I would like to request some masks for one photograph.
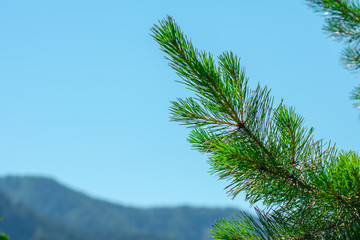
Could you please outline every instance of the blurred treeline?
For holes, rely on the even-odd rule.
[[[4,232],[10,236],[10,240],[61,240],[65,239],[80,240],[163,240],[202,240],[209,239],[209,230],[214,221],[224,217],[236,216],[240,210],[231,208],[224,209],[216,208],[177,207],[173,208],[139,208],[127,207],[95,199],[65,187],[51,179],[36,177],[6,177],[0,179],[0,214],[5,218],[0,223],[0,232]]]

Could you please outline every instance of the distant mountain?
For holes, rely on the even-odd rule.
[[[89,197],[83,194],[70,189],[49,178],[33,177],[6,177],[0,179],[0,190],[15,204],[20,204],[25,206],[40,215],[74,229],[88,237],[89,240],[93,239],[100,240],[131,240],[153,239],[160,240],[209,240],[209,230],[214,221],[220,218],[227,218],[238,214],[240,210],[231,208],[224,209],[216,208],[195,208],[191,207],[159,208],[144,209],[128,207],[103,201]],[[0,225],[7,232],[5,226],[3,221]],[[29,240],[20,238],[17,240]],[[62,238],[65,239],[76,239],[74,238]],[[47,240],[54,240],[54,238],[50,238]],[[0,217],[2,212],[0,208]]]
[[[72,227],[61,222],[42,215],[21,203],[22,202],[16,202],[12,200],[2,192],[0,192],[0,213],[4,220],[0,222],[0,233],[5,233],[10,236],[10,240],[88,240],[147,240],[170,240],[172,239],[152,234],[146,233],[120,231],[122,232],[109,232],[93,230],[94,231],[86,231]]]
[[[14,203],[7,197],[2,193],[0,193],[0,213],[2,217],[7,220],[0,221],[0,233],[6,232],[9,235],[11,240],[62,240],[66,239],[79,240],[87,240],[88,238],[84,235],[83,235],[78,231],[69,228],[65,226],[62,223],[54,221],[38,214],[20,203]]]

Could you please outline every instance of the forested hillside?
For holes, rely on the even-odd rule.
[[[0,222],[0,232],[5,232],[9,235],[11,240],[47,240],[51,239],[56,240],[70,239],[75,240],[86,240],[87,238],[78,231],[68,228],[59,222],[54,221],[38,214],[20,203],[14,203],[2,193],[0,193],[0,212],[2,217],[4,217],[4,220]]]
[[[38,225],[45,229],[48,224],[59,226],[59,232],[69,232],[73,231],[74,237],[67,237],[63,234],[63,239],[77,239],[82,240],[84,236],[88,239],[105,240],[113,239],[132,240],[154,239],[159,240],[202,240],[209,239],[208,231],[214,221],[220,218],[238,215],[239,209],[196,208],[190,207],[162,208],[153,208],[145,209],[128,207],[103,201],[89,197],[84,194],[74,191],[49,178],[31,177],[6,177],[0,179],[0,190],[9,198],[6,202],[2,194],[0,214],[5,217],[4,221],[0,222],[1,230],[11,235],[16,231],[12,221],[15,210],[4,205],[21,206],[26,209],[23,226],[34,229],[29,222],[39,222]],[[19,238],[11,238],[11,240],[26,240],[30,239],[39,240],[52,240],[56,238]],[[26,220],[29,212],[39,217],[34,220]],[[55,233],[54,228],[46,228]],[[45,219],[42,223],[39,219]],[[5,209],[9,209],[6,214]]]

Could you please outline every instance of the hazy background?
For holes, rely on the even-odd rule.
[[[149,35],[152,24],[170,14],[198,48],[213,52],[215,56],[226,50],[231,50],[240,56],[252,83],[259,82],[270,87],[277,100],[282,98],[304,116],[308,125],[315,127],[316,137],[334,140],[339,148],[358,150],[360,130],[359,112],[350,105],[349,92],[359,83],[359,77],[345,70],[339,62],[341,45],[327,38],[321,29],[323,19],[306,6],[304,1],[263,0],[253,1],[240,0],[228,1],[178,1],[54,0],[16,0],[0,0],[0,175],[39,175],[53,177],[66,185],[103,199],[134,206],[173,206],[183,204],[199,206],[247,206],[241,197],[231,201],[223,190],[227,183],[209,175],[206,156],[192,150],[186,140],[188,131],[185,127],[169,122],[169,101],[191,94],[181,85],[173,81],[179,79],[169,67],[157,45]]]

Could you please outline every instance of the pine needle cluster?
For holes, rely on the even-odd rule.
[[[171,120],[178,122],[192,128],[188,139],[194,148],[208,155],[212,173],[229,182],[227,193],[234,198],[241,192],[246,193],[246,198],[252,205],[261,201],[265,208],[257,211],[257,218],[243,212],[235,219],[226,220],[222,219],[215,223],[211,232],[214,239],[228,240],[251,239],[360,239],[360,158],[354,151],[337,151],[334,145],[313,138],[313,129],[305,126],[303,117],[282,102],[276,105],[268,87],[259,85],[252,89],[249,85],[249,80],[240,62],[240,58],[231,52],[225,52],[216,58],[209,53],[197,50],[170,16],[151,27],[151,34],[165,54],[170,66],[180,77],[180,81],[196,96],[171,102]]]
[[[358,71],[360,68],[360,4],[358,1],[350,0],[306,0],[309,6],[313,8],[315,11],[323,14],[325,18],[325,24],[324,29],[330,37],[345,44],[346,46],[342,52],[341,60],[347,68],[353,71]],[[360,84],[358,87],[354,88],[351,94],[351,99],[356,100],[360,100]],[[354,106],[360,109],[360,102],[356,102]]]

